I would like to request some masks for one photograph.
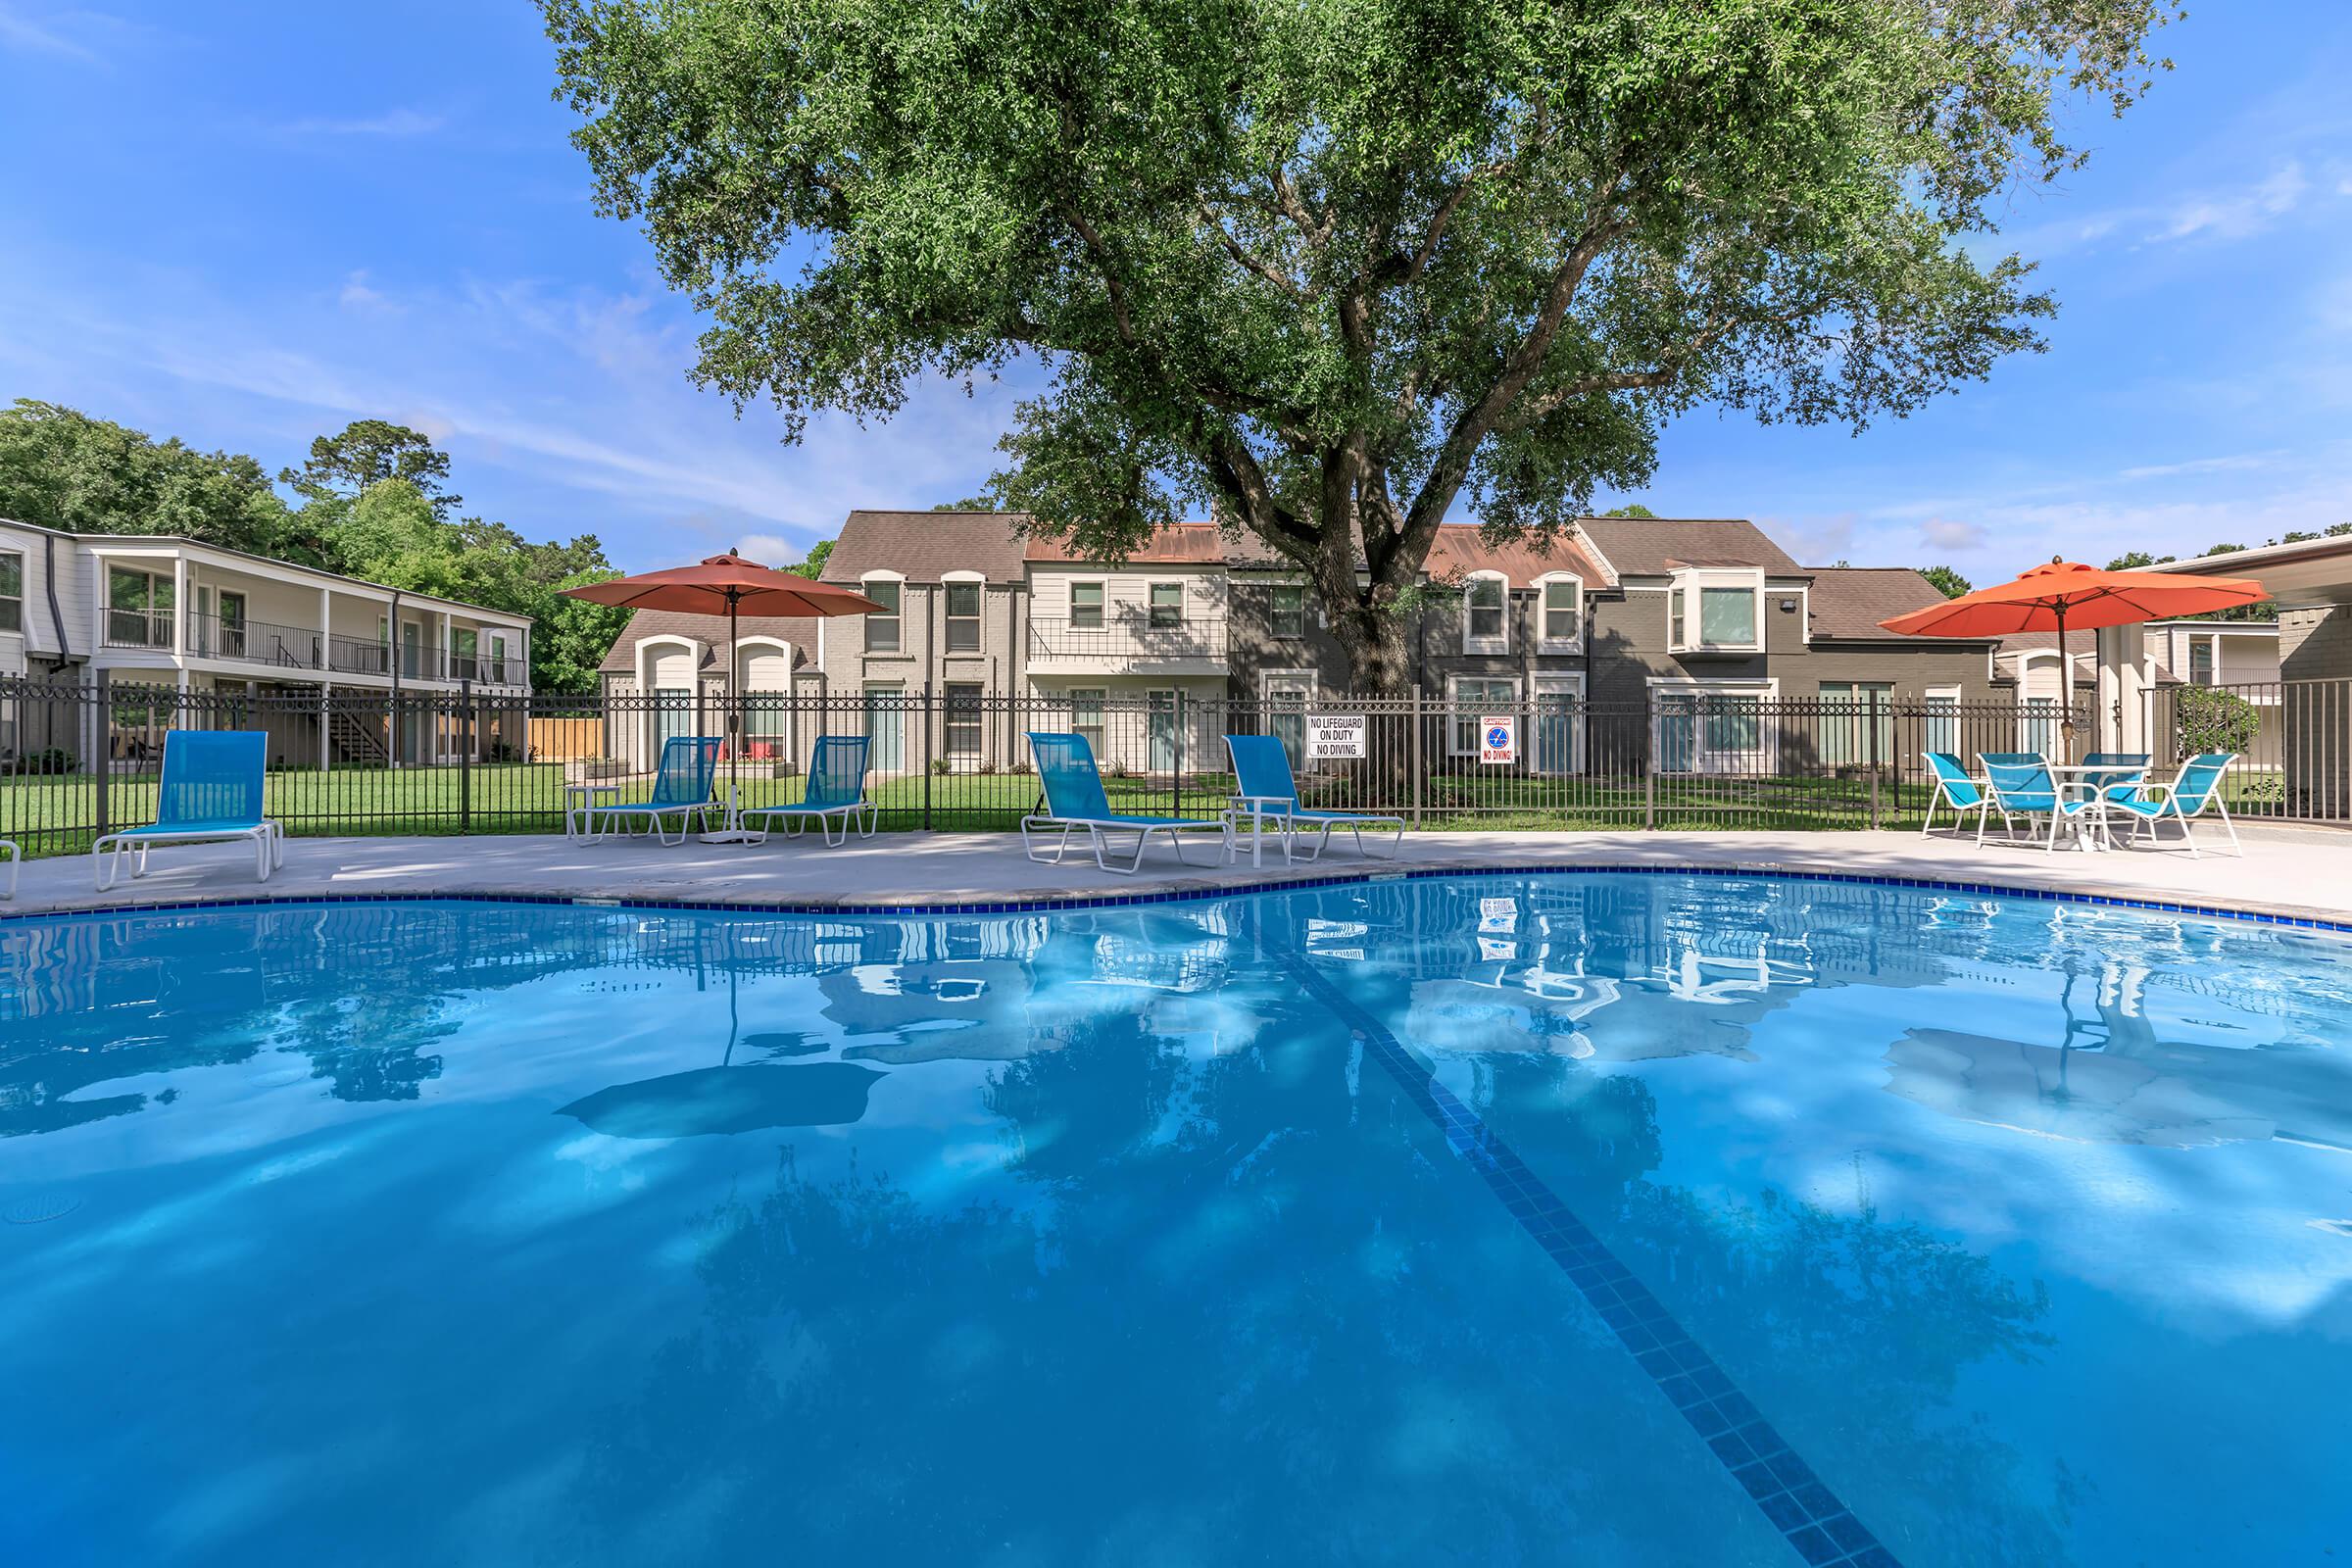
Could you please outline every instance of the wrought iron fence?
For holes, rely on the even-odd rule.
[[[2149,692],[2148,733],[2156,762],[2162,764],[2202,752],[2236,752],[2241,757],[2227,779],[2225,801],[2233,815],[2335,823],[2352,821],[2352,678],[2159,687]]]
[[[799,800],[802,769],[819,736],[857,734],[869,739],[869,791],[885,829],[1009,829],[1042,802],[1025,736],[1032,731],[1076,731],[1090,740],[1115,809],[1206,819],[1225,809],[1233,786],[1224,734],[1273,734],[1285,741],[1303,799],[1319,808],[1393,811],[1420,828],[1797,830],[1917,826],[1934,788],[1923,754],[2059,749],[2059,711],[2000,705],[1781,701],[1667,695],[1622,705],[1542,695],[1512,704],[1450,705],[1437,695],[1267,701],[1091,692],[1011,696],[972,693],[748,694],[740,703],[659,693],[579,699],[493,691],[330,688],[186,690],[116,680],[77,684],[0,679],[0,833],[35,855],[74,852],[104,831],[151,819],[167,732],[173,727],[258,729],[270,736],[269,809],[295,835],[551,832],[563,827],[568,793],[599,784],[640,798],[669,736],[723,736],[720,790],[751,806]],[[1332,756],[1339,717],[1354,719],[1352,755]]]

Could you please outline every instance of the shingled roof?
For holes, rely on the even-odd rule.
[[[1894,640],[1900,636],[1883,629],[1880,621],[1943,602],[1944,594],[1913,568],[1842,567],[1811,567],[1809,635],[1815,640]],[[1995,639],[1951,639],[1958,643],[1994,641]]]
[[[1128,564],[1211,565],[1226,564],[1230,543],[1214,521],[1185,521],[1158,527],[1146,544],[1124,558]],[[1038,536],[1027,539],[1024,556],[1030,564],[1097,564],[1093,560],[1077,552],[1067,539]]]
[[[858,510],[847,516],[822,572],[822,581],[853,586],[870,571],[893,572],[912,582],[938,582],[950,571],[978,571],[990,582],[1014,583],[1022,579],[1024,542],[1019,530],[1028,520],[1026,514],[998,512],[892,512]]]
[[[1776,575],[1804,575],[1806,570],[1749,520],[1735,519],[1590,517],[1579,523],[1607,565],[1621,576],[1662,575],[1689,566],[1730,566],[1758,568]]]

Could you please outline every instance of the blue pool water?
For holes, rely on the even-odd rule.
[[[993,917],[831,919],[469,903],[279,906],[0,924],[0,1563],[1071,1563],[2091,1564],[2352,1560],[2352,943],[2248,924],[1822,882],[1588,874],[1393,881],[1221,901]]]

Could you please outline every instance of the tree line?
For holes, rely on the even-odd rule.
[[[314,440],[300,465],[271,473],[252,455],[204,451],[52,403],[23,397],[0,413],[0,516],[66,531],[98,534],[163,534],[323,569],[400,590],[429,594],[531,617],[530,672],[535,691],[577,694],[595,690],[599,662],[629,612],[562,597],[560,590],[617,575],[596,535],[583,533],[564,541],[532,542],[505,523],[463,513],[463,498],[450,488],[451,459],[422,432],[382,419],[363,418]]]

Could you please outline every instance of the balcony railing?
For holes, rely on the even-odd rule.
[[[280,668],[311,669],[319,667],[322,635],[309,628],[192,612],[186,616],[186,651],[190,656],[246,662]],[[168,627],[160,645],[170,647]]]
[[[138,610],[109,608],[105,614],[105,644],[110,647],[170,649],[173,644],[172,613],[170,610]]]
[[[404,679],[520,686],[527,684],[527,662],[518,656],[496,657],[413,647],[396,650],[376,639],[319,632],[307,628],[190,612],[184,618],[184,651],[188,656],[253,663],[271,667],[390,677],[396,670]],[[174,642],[172,611],[108,610],[105,638],[107,647],[171,650]]]
[[[1227,656],[1227,627],[1223,617],[1196,617],[1156,621],[1143,611],[1126,613],[1110,612],[1099,620],[1082,622],[1065,617],[1035,617],[1030,624],[1030,647],[1032,659],[1068,660],[1132,665],[1185,662],[1222,662]]]

